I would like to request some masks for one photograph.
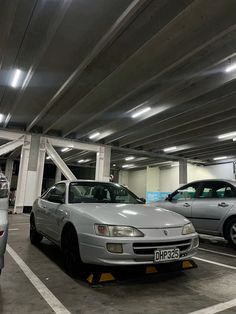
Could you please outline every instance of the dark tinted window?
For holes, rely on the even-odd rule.
[[[197,188],[198,190],[199,183],[191,183],[189,184],[184,186],[180,188],[172,194],[172,200],[178,200],[178,201],[191,199],[196,197],[197,193]]]
[[[199,195],[200,198],[208,198],[206,199],[213,198],[222,198],[235,197],[236,195],[236,190],[233,186],[226,182],[218,181],[206,181],[208,182],[203,182]]]
[[[62,202],[64,203],[65,201],[65,196],[66,188],[65,183],[59,183],[57,184],[50,189],[46,194],[44,194],[42,198],[46,200],[49,200],[50,202],[50,197],[53,196],[57,196],[61,197]]]

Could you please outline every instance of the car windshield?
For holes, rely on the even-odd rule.
[[[118,184],[114,183],[89,182],[88,182],[71,182],[69,188],[69,203],[116,203],[135,204],[139,204],[143,202],[135,195],[126,188]]]

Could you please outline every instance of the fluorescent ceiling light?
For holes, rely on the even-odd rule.
[[[100,134],[101,133],[97,132],[92,134],[89,136],[89,139],[93,139],[99,136]]]
[[[20,78],[22,74],[22,71],[20,69],[16,69],[14,72],[13,78],[11,84],[11,85],[13,88],[17,88],[19,84]]]
[[[226,138],[233,137],[236,135],[236,131],[233,132],[227,133],[226,133],[218,136],[218,139],[222,139]]]
[[[46,157],[47,161],[48,160],[52,158],[49,156]]]
[[[225,71],[226,72],[228,73],[233,71],[236,70],[236,63],[235,63],[231,65],[226,68]]]
[[[85,163],[90,161],[92,159],[82,159],[77,162],[79,163]]]
[[[133,167],[135,165],[133,164],[126,164],[122,166],[122,168],[126,168]]]
[[[4,116],[1,112],[0,114],[0,123],[2,123],[4,119]]]
[[[116,167],[116,164],[113,164],[113,167]]]
[[[147,112],[151,110],[151,107],[148,107],[144,108],[140,110],[135,112],[132,116],[132,118],[136,118]]]
[[[236,138],[233,138],[233,141],[236,141]]]
[[[66,148],[61,149],[61,152],[66,152],[71,150],[72,149],[68,147],[64,147]]]
[[[174,151],[178,148],[175,146],[167,148],[166,147],[163,151],[165,152],[169,152]]]
[[[222,156],[220,157],[216,157],[212,159],[216,161],[219,160],[223,160],[229,158],[226,156]]]
[[[125,160],[128,161],[132,160],[136,157],[130,156],[128,157],[126,157]]]

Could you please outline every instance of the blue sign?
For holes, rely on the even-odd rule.
[[[164,200],[170,193],[171,192],[146,192],[146,203],[148,204],[156,202],[160,200]]]

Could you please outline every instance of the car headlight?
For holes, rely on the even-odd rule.
[[[143,237],[144,235],[141,231],[133,227],[127,226],[108,225],[98,224],[96,224],[94,225],[95,229],[95,233],[100,236],[113,237]]]
[[[185,235],[195,233],[195,229],[192,223],[189,223],[185,225],[184,226],[182,230],[182,234]]]

